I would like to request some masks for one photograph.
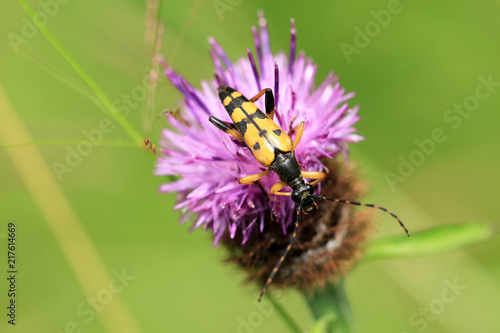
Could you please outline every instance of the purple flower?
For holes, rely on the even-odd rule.
[[[177,73],[163,60],[166,75],[183,95],[184,100],[180,103],[182,118],[167,114],[167,119],[172,129],[164,129],[161,144],[162,155],[157,159],[156,175],[177,175],[181,178],[161,186],[160,192],[179,192],[178,203],[174,208],[183,210],[182,224],[191,216],[195,216],[192,228],[211,229],[214,235],[214,246],[224,237],[230,239],[239,238],[244,245],[254,234],[263,232],[267,223],[279,223],[283,234],[293,222],[296,205],[288,196],[268,196],[269,188],[280,180],[273,172],[260,180],[262,186],[241,185],[237,182],[239,178],[266,170],[255,159],[248,148],[211,124],[208,119],[210,114],[222,120],[231,121],[217,94],[217,86],[225,84],[239,91],[249,99],[265,87],[273,89],[277,111],[274,120],[281,128],[288,132],[301,121],[305,121],[305,131],[296,151],[296,156],[304,171],[324,171],[323,160],[334,158],[341,150],[347,162],[347,143],[361,141],[362,137],[356,134],[353,126],[359,119],[357,107],[350,109],[346,103],[355,93],[346,93],[332,72],[315,88],[316,65],[302,53],[296,54],[296,33],[294,21],[291,21],[291,41],[289,58],[284,51],[272,55],[266,21],[263,15],[259,14],[259,32],[256,26],[252,28],[256,52],[255,56],[248,48],[247,55],[232,63],[221,47],[213,38],[208,39],[212,47],[210,52],[215,66],[215,79],[201,82],[201,90],[196,89]],[[255,103],[261,110],[265,110],[263,98]],[[316,192],[322,191],[320,185]]]

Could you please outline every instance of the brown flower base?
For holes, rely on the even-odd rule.
[[[275,277],[270,288],[278,286],[293,286],[302,290],[309,290],[319,287],[323,287],[327,282],[338,279],[346,274],[361,257],[361,252],[371,221],[370,217],[373,212],[369,209],[354,213],[353,210],[360,207],[347,204],[330,202],[323,200],[316,200],[319,209],[307,215],[300,214],[299,227],[296,241]],[[226,235],[221,242],[229,249],[229,261],[238,263],[247,273],[247,280],[263,286],[288,245],[294,226],[288,226],[287,237],[283,235],[281,224],[269,217],[266,222],[264,233],[254,233],[245,244],[241,245],[241,234],[237,234],[235,238],[231,239]],[[364,185],[357,179],[354,167],[345,165],[338,161],[329,161],[325,164],[329,170],[327,177],[321,182],[321,191],[323,196],[356,201],[363,193]]]

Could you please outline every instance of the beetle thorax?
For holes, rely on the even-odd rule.
[[[298,184],[298,182],[303,181],[301,174],[301,168],[296,159],[293,151],[284,153],[285,152],[278,151],[274,160],[270,167],[271,170],[275,172],[284,183],[293,188],[294,185]]]

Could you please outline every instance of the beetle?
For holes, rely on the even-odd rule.
[[[319,195],[314,195],[314,186],[323,180],[327,174],[319,171],[303,171],[295,156],[295,150],[301,139],[305,126],[303,121],[291,130],[297,133],[294,140],[273,121],[274,115],[276,111],[273,94],[270,88],[263,89],[256,95],[249,100],[238,91],[225,85],[219,85],[218,90],[219,98],[232,120],[232,124],[212,116],[208,120],[218,128],[236,139],[245,143],[257,161],[267,169],[260,173],[239,178],[238,183],[246,185],[261,184],[257,181],[272,171],[278,175],[280,181],[272,186],[269,192],[274,195],[291,196],[292,200],[298,204],[294,230],[287,248],[272,271],[265,284],[259,297],[259,302],[271,283],[275,275],[292,247],[297,235],[300,212],[306,214],[318,207],[313,199],[320,199],[349,204],[376,208],[386,212],[396,218],[409,237],[411,235],[397,215],[383,207],[373,204],[369,204],[334,198],[329,198]],[[265,94],[265,114],[253,103]],[[280,192],[285,186],[289,186],[292,190],[291,192]],[[303,178],[313,179],[312,183],[307,183]]]

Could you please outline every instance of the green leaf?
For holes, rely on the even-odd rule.
[[[398,236],[379,239],[372,242],[366,250],[365,254],[364,261],[379,259],[396,258],[408,258],[426,256],[454,250],[484,241],[492,237],[496,232],[493,224],[484,222],[476,222],[474,223],[469,223],[439,226],[416,233],[409,237]]]

